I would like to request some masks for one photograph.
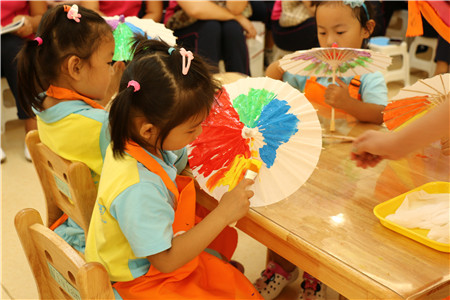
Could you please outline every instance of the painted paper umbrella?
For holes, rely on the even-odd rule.
[[[444,102],[450,91],[450,74],[446,73],[446,74],[439,75],[426,79],[420,79],[414,84],[410,86],[402,88],[399,92],[386,107],[383,113],[384,122],[387,128],[391,130],[395,130],[420,117],[426,113],[432,108]]]
[[[223,194],[235,187],[256,159],[263,164],[252,188],[255,194],[250,200],[253,207],[268,205],[286,198],[298,189],[311,175],[318,161],[322,145],[320,124],[315,110],[305,96],[287,83],[268,78],[245,78],[224,86],[203,126],[203,132],[189,147],[189,162],[195,177],[202,189],[219,201]]]
[[[160,39],[165,41],[172,46],[176,43],[176,38],[171,30],[166,28],[163,24],[157,23],[150,19],[140,19],[136,17],[129,17],[125,18],[122,14],[121,16],[105,17],[105,19],[112,28],[115,41],[115,50],[113,58],[114,61],[130,61],[132,58],[132,52],[131,45],[134,35],[138,34],[146,36],[150,39]]]
[[[293,74],[306,76],[325,77],[332,77],[334,85],[336,75],[340,77],[352,77],[368,73],[385,70],[391,63],[392,59],[390,56],[380,53],[365,49],[340,48],[335,44],[330,48],[314,48],[307,50],[297,51],[291,54],[285,55],[280,61],[281,68]],[[334,108],[332,108],[332,113],[330,126],[330,130],[334,132]]]

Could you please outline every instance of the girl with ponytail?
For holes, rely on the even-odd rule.
[[[202,122],[208,115],[220,86],[216,83],[203,60],[182,48],[170,47],[161,41],[141,40],[135,44],[135,56],[123,73],[118,95],[112,101],[110,115],[111,147],[107,150],[96,204],[91,221],[86,246],[86,260],[102,263],[108,271],[117,298],[130,299],[261,299],[259,294],[241,272],[228,262],[236,247],[237,237],[235,230],[227,226],[245,215],[249,208],[249,199],[254,193],[246,189],[253,181],[246,178],[234,189],[223,196],[218,206],[207,215],[200,213],[201,208],[197,206],[194,183],[191,177],[177,175],[185,167],[187,159],[186,147],[202,132]]]
[[[17,57],[19,90],[22,107],[27,108],[29,116],[35,113],[40,140],[54,152],[67,160],[84,162],[90,169],[94,180],[97,184],[103,165],[103,158],[110,141],[107,131],[108,127],[108,114],[97,101],[105,97],[112,74],[111,64],[115,46],[111,28],[97,13],[76,5],[60,5],[48,10],[43,16],[38,28],[35,39],[26,42]],[[70,219],[66,220],[68,215],[64,215],[52,228],[56,227],[55,231],[79,251],[84,252],[85,240],[83,230]]]

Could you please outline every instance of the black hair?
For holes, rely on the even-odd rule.
[[[112,29],[100,15],[89,9],[79,6],[79,12],[81,15],[79,23],[72,19],[68,19],[67,14],[64,9],[64,5],[58,5],[48,10],[43,16],[39,25],[36,36],[42,38],[42,43],[40,46],[36,40],[28,40],[17,55],[19,99],[21,105],[25,111],[29,116],[33,116],[32,107],[38,110],[43,110],[42,101],[39,97],[40,93],[48,89],[49,84],[59,77],[61,72],[61,66],[66,59],[74,55],[84,60],[89,60],[91,56],[105,39],[112,38]]]
[[[163,41],[149,40],[144,37],[137,37],[132,47],[135,51],[134,56],[122,75],[118,94],[112,101],[109,117],[111,140],[114,157],[123,157],[127,141],[133,141],[145,148],[151,147],[155,150],[161,148],[166,138],[172,129],[185,122],[191,118],[202,114],[206,117],[209,112],[214,101],[216,92],[220,91],[220,84],[212,77],[211,68],[199,55],[195,55],[187,75],[182,75],[182,56],[178,47],[171,47]],[[137,116],[143,116],[150,123],[160,130],[155,145],[150,145],[135,131],[133,119]],[[135,92],[134,86],[127,87],[130,80],[137,81],[140,85],[140,90]]]
[[[357,19],[362,27],[370,32],[367,24],[369,20],[375,20],[375,15],[374,10],[372,6],[369,1],[364,1],[364,5],[365,5],[367,9],[367,13],[363,6],[359,6],[352,7],[346,4],[341,1],[313,1],[312,3],[315,7],[315,14],[317,11],[318,7],[327,4],[332,3],[338,5],[344,5],[349,6],[352,10],[353,14]],[[367,48],[368,39],[364,39],[363,44],[360,48]],[[370,33],[370,37],[371,36],[375,30]]]

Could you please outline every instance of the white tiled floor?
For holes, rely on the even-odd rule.
[[[14,217],[20,209],[31,207],[37,209],[45,221],[45,206],[43,194],[36,174],[33,165],[25,160],[23,152],[24,142],[24,131],[22,122],[18,120],[7,123],[5,132],[1,138],[1,145],[7,156],[7,161],[1,165],[2,199],[1,216],[1,238],[2,242],[1,247],[1,270],[2,299],[36,299],[38,295],[33,278],[14,228]],[[241,262],[245,267],[247,277],[252,281],[258,277],[265,265],[266,255],[266,247],[239,231],[239,244],[234,259]],[[299,279],[284,290],[278,299],[297,299],[301,280]],[[389,98],[393,97],[402,85],[395,82],[389,84]],[[411,83],[423,77],[424,73],[412,73]],[[328,291],[328,298],[337,299],[337,294],[332,291]]]

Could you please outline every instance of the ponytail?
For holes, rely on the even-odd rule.
[[[39,43],[35,40],[28,40],[20,51],[16,57],[17,61],[18,75],[18,83],[19,103],[29,117],[33,117],[34,114],[31,108],[33,107],[37,110],[43,110],[42,103],[38,98],[39,94],[47,88],[47,86],[43,81],[39,67],[39,65],[36,60],[38,53],[41,49]]]

